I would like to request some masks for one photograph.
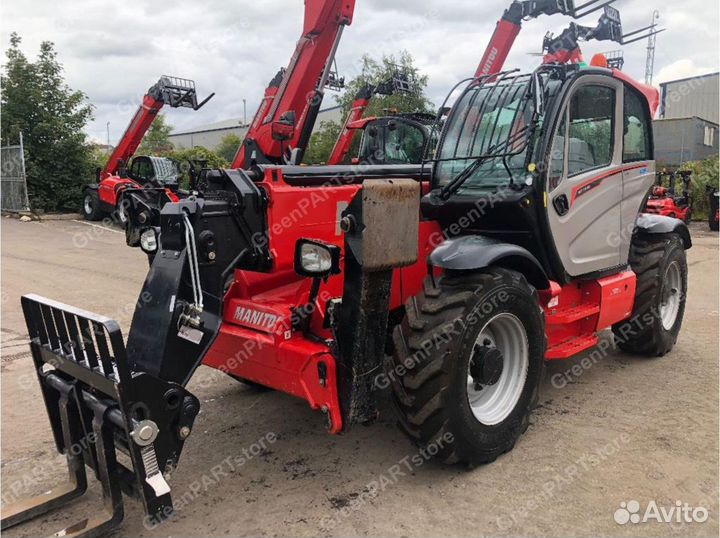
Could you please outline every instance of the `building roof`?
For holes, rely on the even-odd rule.
[[[170,136],[194,134],[205,132],[231,129],[240,128],[240,129],[249,127],[249,124],[244,124],[242,118],[237,118],[235,119],[229,119],[182,130],[183,131],[173,131]],[[321,115],[341,108],[341,105],[337,105],[320,110],[319,115]]]
[[[716,127],[720,127],[717,123],[711,121],[697,116],[683,116],[685,117],[667,118],[658,118],[653,120],[653,122],[665,122],[678,121],[697,120],[711,125]]]
[[[715,72],[707,74],[690,77],[683,78],[681,79],[673,80],[661,83],[660,84],[661,87],[666,86],[672,84],[680,83],[704,78],[716,77],[720,75],[720,72]]]
[[[243,122],[242,118],[235,119],[230,119],[212,123],[198,126],[180,131],[173,131],[171,135],[181,135],[201,132],[248,127]]]

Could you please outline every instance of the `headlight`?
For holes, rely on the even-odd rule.
[[[319,277],[324,277],[341,272],[340,271],[339,263],[340,259],[340,248],[335,245],[328,244],[313,240],[305,239],[299,239],[296,245],[295,262],[295,269],[297,273],[304,276]]]
[[[147,253],[152,253],[156,251],[158,247],[157,234],[156,230],[153,228],[148,228],[143,231],[140,236],[140,245],[142,250]]]

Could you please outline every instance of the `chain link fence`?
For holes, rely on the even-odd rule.
[[[21,133],[18,145],[11,145],[0,147],[0,200],[1,204],[0,209],[3,212],[13,212],[29,210],[29,203],[27,189],[23,142]]]

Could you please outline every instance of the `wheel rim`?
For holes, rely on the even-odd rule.
[[[92,200],[90,195],[86,195],[84,199],[84,210],[86,214],[90,215],[93,211],[92,204]]]
[[[668,266],[665,275],[661,295],[660,313],[663,326],[665,330],[671,330],[677,319],[680,308],[682,291],[682,277],[679,263],[675,261]]]
[[[529,350],[527,334],[522,323],[515,315],[508,313],[500,313],[487,322],[480,332],[473,347],[473,355],[469,362],[467,377],[467,396],[472,413],[479,422],[486,425],[495,425],[506,419],[514,409],[522,394],[526,382],[529,364]],[[503,354],[502,372],[497,382],[491,385],[479,385],[469,372],[478,348],[495,348]]]
[[[117,213],[119,222],[121,225],[125,225],[127,222],[128,218],[124,208],[122,204],[119,204],[117,209]]]

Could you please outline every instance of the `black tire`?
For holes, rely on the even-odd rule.
[[[481,273],[444,276],[435,286],[427,278],[423,291],[406,303],[406,316],[394,332],[395,353],[385,372],[391,382],[394,406],[398,413],[400,427],[414,442],[445,463],[465,463],[471,466],[494,461],[497,457],[513,448],[517,440],[528,428],[531,411],[537,405],[538,391],[544,369],[544,356],[546,345],[543,314],[539,306],[537,293],[520,273],[502,268],[490,268]],[[470,362],[479,344],[475,341],[487,323],[501,313],[512,314],[520,323],[527,336],[528,363],[525,381],[516,403],[505,419],[493,425],[482,424],[473,414],[467,390]]]
[[[629,320],[614,325],[612,329],[619,348],[630,353],[655,357],[665,355],[671,350],[676,342],[682,323],[685,307],[687,291],[687,266],[686,255],[682,239],[675,233],[653,236],[636,236],[631,244],[630,261],[631,267],[637,276],[636,296],[632,314]],[[675,320],[671,327],[665,328],[660,314],[663,300],[668,292],[673,293],[669,288],[668,271],[672,263],[679,266],[682,289],[676,291],[679,298],[679,306]]]
[[[85,219],[91,221],[97,221],[102,219],[104,214],[100,207],[100,203],[98,194],[96,190],[87,188],[83,194],[83,202],[82,211]]]
[[[709,227],[711,231],[715,231],[716,232],[719,230],[720,226],[720,222],[711,217],[709,221]]]

